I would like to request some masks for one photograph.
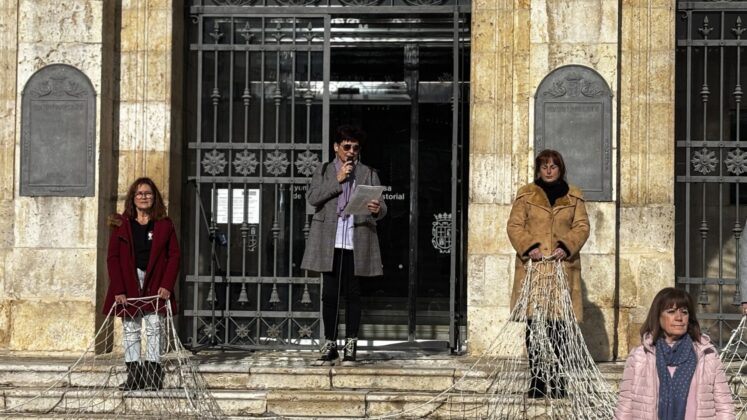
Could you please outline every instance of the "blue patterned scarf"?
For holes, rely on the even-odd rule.
[[[688,395],[691,382],[697,363],[697,358],[693,347],[693,343],[689,334],[685,334],[672,346],[668,345],[662,336],[656,342],[656,365],[659,381],[658,416],[659,420],[684,420]],[[673,376],[669,374],[668,366],[675,366],[676,369]]]

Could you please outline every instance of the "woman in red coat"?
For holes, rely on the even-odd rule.
[[[110,216],[109,223],[112,229],[108,247],[107,264],[110,281],[102,313],[108,315],[114,305],[114,314],[122,318],[124,332],[123,337],[126,364],[128,375],[127,380],[119,387],[123,390],[143,389],[156,390],[161,388],[163,372],[160,362],[160,350],[163,316],[166,311],[165,304],[170,304],[173,313],[176,308],[172,297],[180,263],[180,251],[173,224],[166,214],[166,209],[160,192],[151,179],[143,177],[136,180],[131,184],[126,197],[123,214]],[[140,333],[143,320],[145,322],[146,344],[144,364],[140,364]]]

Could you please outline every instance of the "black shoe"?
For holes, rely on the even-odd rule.
[[[142,388],[142,368],[140,362],[126,362],[127,377],[125,381],[119,385],[118,389],[124,391],[133,390],[137,390]]]
[[[321,355],[319,359],[320,361],[329,362],[336,360],[339,356],[337,348],[336,342],[331,340],[327,340],[323,346],[320,351]]]
[[[356,362],[357,344],[357,338],[346,338],[345,344],[343,350],[343,362]]]
[[[162,389],[163,381],[163,370],[161,365],[159,362],[145,361],[143,372],[143,389],[149,391],[156,391]]]

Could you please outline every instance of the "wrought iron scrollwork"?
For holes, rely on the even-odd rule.
[[[725,163],[728,171],[738,176],[744,173],[747,173],[747,153],[737,148],[727,154],[727,158],[725,159]]]
[[[694,167],[695,171],[702,173],[704,175],[706,175],[714,170],[718,161],[716,157],[715,152],[711,151],[706,148],[694,152],[694,156],[691,161]]]
[[[201,162],[203,166],[204,171],[209,174],[214,176],[219,174],[223,172],[228,162],[227,162],[225,158],[225,154],[216,150],[212,150],[211,152],[207,153]]]
[[[344,5],[345,6],[374,6],[378,5],[381,1],[382,0],[340,0],[340,3]]]
[[[406,4],[413,6],[436,6],[441,5],[445,3],[445,0],[404,0]]]
[[[318,156],[310,151],[308,149],[302,153],[298,154],[296,160],[295,165],[299,173],[306,176],[311,176],[314,172],[318,166],[320,162]]]
[[[252,153],[245,150],[237,155],[234,160],[233,163],[236,172],[244,176],[247,176],[255,172],[256,168],[259,164],[259,162],[256,157],[255,153]]]
[[[320,2],[318,1],[320,0],[274,0],[276,1],[274,2],[280,6],[313,6]]]
[[[285,172],[290,164],[285,153],[280,152],[279,150],[275,150],[267,155],[264,164],[267,172],[275,176],[279,176]]]
[[[218,5],[235,6],[249,6],[254,4],[256,0],[213,0],[214,4]]]

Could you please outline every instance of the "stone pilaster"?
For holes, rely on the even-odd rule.
[[[181,81],[174,67],[174,48],[175,18],[181,19],[181,11],[177,14],[173,0],[132,0],[123,3],[121,13],[121,33],[119,78],[120,82],[118,142],[114,145],[118,156],[118,210],[122,208],[122,201],[131,182],[139,176],[149,176],[155,181],[168,204],[172,196],[170,188],[178,186],[180,182],[170,183],[171,150],[178,152],[181,147],[172,148],[172,142],[182,140],[174,137],[181,132],[181,110],[179,98],[174,97],[174,77]],[[178,62],[179,69],[184,64]],[[182,49],[180,44],[176,50]]]
[[[482,354],[498,332],[500,321],[507,318],[513,268],[512,257],[513,253],[505,231],[505,226],[515,185],[525,179],[528,171],[529,144],[530,52],[530,1],[489,0],[473,2],[472,42],[470,170],[468,250],[468,317],[469,351],[473,354]]]
[[[620,356],[624,357],[631,348],[639,343],[639,330],[654,295],[661,288],[674,285],[674,167],[674,50],[675,0],[649,0],[623,3],[620,104],[621,110],[620,141],[621,145],[620,240],[619,254],[620,274]]]
[[[14,243],[13,234],[15,223],[13,203],[14,196],[15,170],[16,120],[17,116],[16,99],[17,92],[16,83],[16,67],[18,50],[17,45],[18,6],[16,0],[2,0],[0,4],[0,66],[3,70],[4,74],[0,81],[0,220],[4,221],[0,226],[0,348],[7,348],[11,331],[10,316],[12,300],[6,291],[6,285],[9,280],[9,274],[7,269],[8,259]]]
[[[3,114],[0,126],[9,132],[0,141],[3,145],[0,159],[14,164],[0,166],[8,173],[2,177],[1,201],[13,199],[12,210],[1,204],[6,220],[2,229],[11,228],[7,251],[3,251],[4,268],[0,306],[0,320],[3,313],[7,314],[6,340],[0,343],[3,347],[18,351],[78,352],[86,347],[95,331],[95,297],[98,218],[98,197],[22,197],[18,196],[19,156],[21,95],[26,82],[40,68],[52,63],[65,63],[76,67],[89,77],[99,100],[102,83],[102,26],[103,0],[70,0],[55,2],[41,2],[29,0],[2,1],[3,47],[8,53],[3,55],[3,84],[13,83],[2,89]],[[100,102],[97,101],[96,133],[100,128]],[[96,141],[96,161],[100,159],[99,136]],[[12,154],[8,155],[8,145],[12,145]]]
[[[505,224],[517,188],[532,180],[533,156],[538,152],[533,149],[534,93],[543,78],[555,68],[570,64],[581,64],[595,69],[606,80],[615,96],[617,92],[618,3],[602,0],[518,0],[514,1],[481,1],[473,4],[472,91],[470,166],[468,310],[470,352],[481,353],[497,333],[501,322],[509,313],[508,299],[513,279],[513,250],[506,235]],[[611,359],[613,352],[615,320],[615,277],[616,210],[614,202],[587,203],[592,231],[589,241],[582,251],[585,322],[582,326],[594,358],[601,360]],[[613,100],[612,126],[616,127],[616,104]],[[617,153],[617,144],[613,140],[613,162]]]

